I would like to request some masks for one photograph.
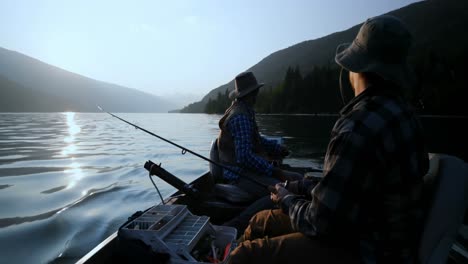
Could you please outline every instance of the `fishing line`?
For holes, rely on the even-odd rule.
[[[149,172],[149,177],[154,186],[158,193],[160,198],[163,205],[165,204],[165,202],[163,198],[159,189],[153,180],[151,176],[151,172],[153,168],[153,166],[156,164],[152,164],[150,169]]]

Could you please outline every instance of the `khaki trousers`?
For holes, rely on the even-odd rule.
[[[294,232],[291,226],[289,216],[283,214],[280,209],[261,211],[252,218],[244,234],[244,242],[240,243],[232,252],[230,262],[234,264],[257,263],[326,263],[359,263],[359,259],[356,253],[329,243],[324,243],[317,239],[308,237],[299,232]]]

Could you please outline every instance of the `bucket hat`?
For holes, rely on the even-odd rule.
[[[404,23],[399,19],[390,15],[384,15],[366,19],[352,43],[345,43],[338,46],[336,51],[335,60],[337,64],[349,71],[360,73],[365,72],[369,72],[377,74],[385,80],[391,81],[401,87],[406,87],[411,85],[413,76],[406,61],[407,57],[412,41],[412,36]]]

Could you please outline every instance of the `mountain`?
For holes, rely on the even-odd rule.
[[[445,61],[460,62],[462,59],[459,54],[466,56],[466,48],[468,44],[468,38],[465,32],[468,27],[468,5],[466,0],[429,0],[415,3],[388,13],[402,19],[408,26],[413,35],[413,57],[408,58],[410,62],[416,60],[415,54],[434,54]],[[266,83],[270,87],[275,87],[282,82],[289,67],[299,67],[303,75],[310,73],[315,67],[326,66],[335,67],[334,57],[336,48],[339,44],[352,41],[362,24],[358,24],[344,31],[331,34],[321,38],[305,41],[273,53],[246,70],[254,73],[259,81]],[[234,86],[233,81],[215,88],[203,97],[201,101],[193,103],[183,108],[180,112],[204,112],[205,107],[210,99],[216,99],[219,93],[224,94],[226,89],[232,90]]]
[[[95,112],[99,111],[95,105],[99,105],[108,111],[117,112],[165,112],[176,107],[173,104],[156,96],[133,89],[109,83],[99,81],[64,70],[14,51],[0,48],[0,112],[60,112],[65,111],[88,112]]]

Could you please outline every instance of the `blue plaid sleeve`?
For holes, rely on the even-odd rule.
[[[228,124],[228,128],[232,135],[234,139],[236,159],[236,163],[245,165],[245,167],[260,174],[268,176],[272,175],[273,166],[269,162],[263,158],[257,155],[253,151],[253,141],[254,125],[252,120],[248,116],[240,114],[234,117],[230,120]]]

